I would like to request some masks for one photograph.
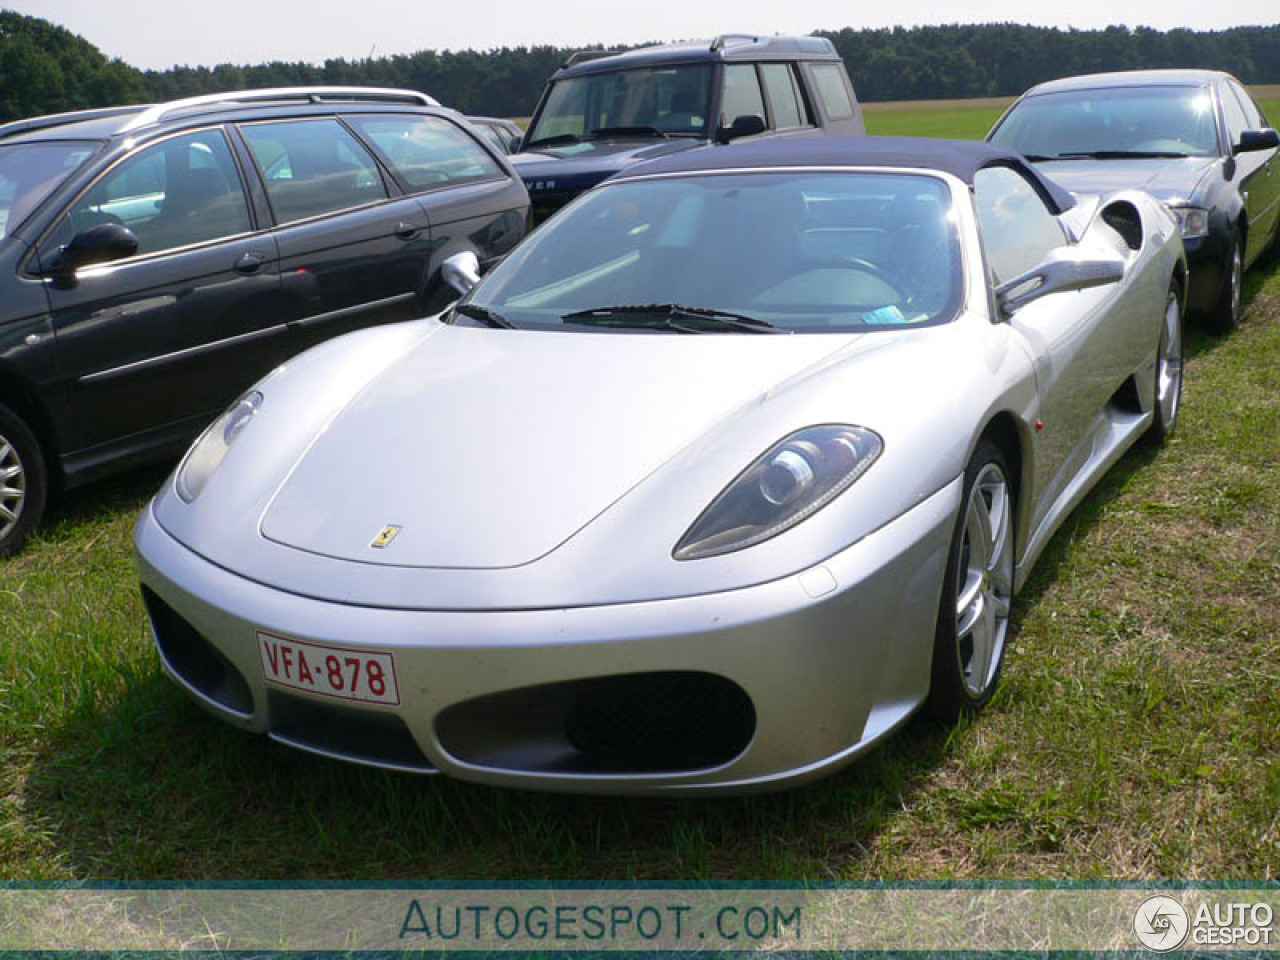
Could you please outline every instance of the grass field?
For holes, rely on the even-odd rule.
[[[1057,533],[1016,606],[1015,636],[998,698],[977,721],[950,728],[916,720],[870,756],[829,780],[782,795],[708,800],[624,800],[532,794],[367,770],[311,757],[231,729],[203,714],[161,676],[138,598],[129,543],[131,522],[166,473],[162,467],[134,474],[65,496],[25,554],[0,563],[0,880],[130,879],[612,878],[833,880],[982,877],[1280,879],[1280,268],[1272,265],[1251,273],[1243,329],[1221,340],[1190,331],[1183,420],[1175,440],[1163,450],[1137,449],[1126,456]],[[976,121],[961,107],[883,113],[904,126]]]

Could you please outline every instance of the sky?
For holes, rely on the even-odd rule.
[[[838,0],[596,0],[493,0],[467,3],[436,0],[215,0],[0,0],[0,6],[52,21],[84,37],[110,57],[118,57],[139,68],[163,69],[172,65],[254,64],[274,60],[320,62],[328,58],[358,58],[415,52],[423,49],[450,50],[543,44],[571,47],[597,43],[632,43],[710,37],[722,32],[805,34],[817,29],[870,28],[948,23],[1010,22],[1093,30],[1113,24],[1205,30],[1280,22],[1280,6],[1273,0],[1075,0],[1030,4],[1023,0]]]

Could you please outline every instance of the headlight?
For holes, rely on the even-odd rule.
[[[772,538],[821,509],[855,481],[877,458],[884,447],[879,435],[862,427],[843,425],[821,425],[800,430],[776,444],[735,479],[698,518],[678,544],[673,555],[676,560],[700,559],[737,551]]]
[[[235,440],[249,423],[263,401],[263,394],[252,390],[209,426],[196,442],[179,468],[176,479],[176,488],[179,496],[189,504],[197,498]]]
[[[1181,236],[1185,239],[1197,238],[1207,236],[1209,224],[1209,212],[1202,208],[1186,206],[1171,208],[1177,218]]]

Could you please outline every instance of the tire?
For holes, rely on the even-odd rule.
[[[1234,235],[1227,261],[1227,269],[1222,290],[1216,303],[1209,314],[1207,327],[1211,332],[1221,336],[1238,329],[1243,310],[1242,301],[1244,244],[1242,235],[1237,231]]]
[[[1148,430],[1147,439],[1156,446],[1163,445],[1176,428],[1183,384],[1183,312],[1179,285],[1175,279],[1168,292],[1157,350],[1153,405],[1154,418]]]
[[[962,504],[948,556],[935,636],[928,710],[935,716],[949,720],[976,713],[991,699],[1001,674],[1008,630],[1013,580],[1015,500],[1004,453],[986,438],[979,443],[965,471]]]
[[[44,513],[47,495],[47,473],[44,459],[37,441],[25,423],[8,407],[0,405],[0,558],[18,553]]]

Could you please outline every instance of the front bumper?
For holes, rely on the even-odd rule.
[[[830,559],[798,574],[744,589],[643,603],[547,610],[419,611],[359,607],[301,597],[238,576],[208,562],[167,534],[148,507],[134,529],[139,571],[165,669],[197,702],[231,724],[313,752],[396,769],[435,771],[474,781],[526,788],[611,793],[770,789],[814,779],[849,761],[904,721],[927,695],[934,633],[946,555],[959,506],[961,481],[959,477],[909,511]],[[588,761],[557,726],[579,691],[595,698],[635,679],[674,673],[693,679],[685,692],[739,690],[749,701],[750,726],[732,757],[706,765]],[[259,630],[298,640],[393,653],[402,699],[398,706],[340,703],[267,683],[256,639]],[[673,730],[669,715],[654,729],[641,699],[629,737],[700,737],[701,729]],[[197,657],[175,655],[174,630],[196,647]],[[216,685],[201,662],[226,675]]]

